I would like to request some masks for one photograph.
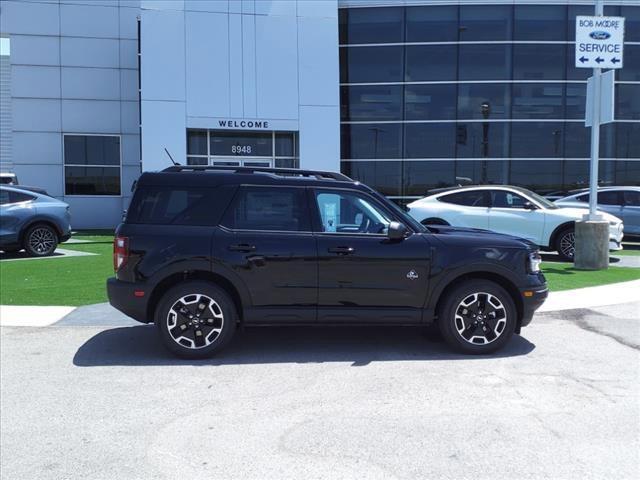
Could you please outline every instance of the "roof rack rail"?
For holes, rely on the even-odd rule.
[[[190,171],[194,172],[201,171],[224,171],[249,174],[254,173],[269,173],[277,175],[302,176],[313,177],[321,180],[326,179],[330,179],[338,181],[347,181],[352,182],[353,180],[347,176],[341,173],[323,171],[307,170],[292,168],[279,168],[257,167],[223,166],[181,165],[166,167],[162,172],[175,172]]]

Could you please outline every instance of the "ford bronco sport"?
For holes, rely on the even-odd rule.
[[[195,358],[208,357],[230,342],[238,325],[311,324],[437,325],[445,340],[458,351],[474,354],[490,353],[504,346],[512,335],[531,322],[534,311],[544,302],[548,292],[536,245],[525,240],[481,230],[422,225],[374,190],[339,173],[269,168],[173,166],[159,172],[141,174],[130,207],[114,238],[114,265],[116,276],[107,282],[110,304],[141,323],[155,323],[165,346],[180,357]]]

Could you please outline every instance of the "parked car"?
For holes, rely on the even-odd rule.
[[[631,235],[640,235],[640,187],[628,186],[622,186],[618,187],[602,187],[598,189],[598,210],[606,212],[619,218],[624,222],[624,233]],[[587,188],[571,195],[555,201],[554,203],[560,207],[583,208],[588,208],[590,195]]]
[[[538,245],[545,250],[556,250],[563,259],[572,261],[575,249],[575,221],[582,219],[587,211],[577,208],[560,208],[548,200],[524,188],[500,185],[458,187],[440,192],[413,202],[408,205],[408,210],[411,216],[423,224],[449,225],[484,229],[512,235],[526,239]],[[609,249],[614,250],[622,250],[623,223],[620,219],[605,213],[605,218],[610,223],[610,236]]]
[[[52,255],[59,243],[68,240],[71,234],[69,205],[49,196],[11,186],[3,185],[0,189],[0,249],[7,253],[12,253],[24,249],[29,255],[38,257]]]
[[[254,325],[291,324],[370,324],[377,325],[437,325],[448,343],[460,351],[476,354],[496,351],[531,321],[534,311],[542,304],[548,292],[537,247],[528,241],[504,235],[449,227],[427,229],[379,193],[341,174],[293,169],[175,166],[156,173],[142,173],[123,223],[117,228],[114,243],[114,277],[106,282],[111,305],[142,323],[154,322],[166,347],[177,355],[190,358],[208,357],[229,342],[239,324]]]

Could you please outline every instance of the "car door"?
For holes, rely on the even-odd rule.
[[[214,238],[214,258],[223,263],[222,267],[234,271],[249,293],[252,305],[245,311],[246,320],[253,322],[314,322],[316,317],[317,293],[317,258],[316,241],[311,231],[305,187],[268,186],[240,186],[224,216]]]
[[[489,192],[486,190],[466,190],[444,195],[437,198],[443,206],[443,217],[450,225],[470,228],[489,229]]]
[[[628,234],[640,235],[640,191],[630,190],[626,190],[621,192],[623,196],[622,218],[624,225],[624,232]]]
[[[384,322],[417,323],[422,320],[422,311],[427,291],[430,260],[430,244],[422,234],[414,233],[401,240],[390,240],[387,235],[387,229],[390,222],[397,219],[394,213],[371,195],[359,191],[336,189],[312,189],[310,193],[310,202],[314,210],[314,230],[318,247],[318,321],[323,322],[362,322],[367,323]]]
[[[491,198],[491,202],[489,210],[489,229],[496,232],[501,233],[508,234],[527,239],[539,245],[542,243],[542,236],[544,231],[545,217],[544,210],[538,207],[522,196],[512,191],[499,189],[490,190]],[[526,205],[532,206],[526,209]]]

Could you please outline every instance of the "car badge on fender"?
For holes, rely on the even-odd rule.
[[[414,280],[419,278],[419,275],[414,271],[416,270],[410,270],[406,275],[407,278],[411,280]]]

